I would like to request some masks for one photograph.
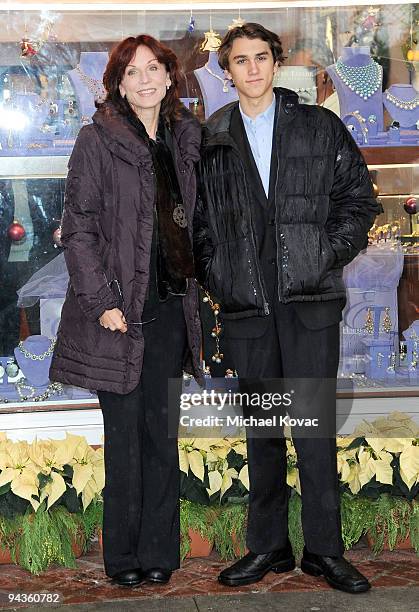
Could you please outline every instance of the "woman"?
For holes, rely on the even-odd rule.
[[[141,35],[123,40],[113,51],[104,75],[107,97],[93,117],[93,123],[81,129],[70,160],[62,229],[62,239],[70,278],[50,374],[52,380],[97,390],[104,421],[105,441],[105,473],[103,542],[105,571],[119,585],[134,586],[143,581],[168,582],[172,570],[179,568],[179,475],[176,430],[178,419],[175,405],[171,407],[175,433],[168,437],[168,378],[180,378],[184,369],[201,378],[199,361],[200,335],[197,288],[195,284],[190,232],[196,188],[194,169],[200,147],[200,125],[180,103],[177,96],[179,68],[176,56],[171,50],[150,36]]]

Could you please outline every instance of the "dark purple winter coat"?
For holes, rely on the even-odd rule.
[[[129,325],[127,333],[113,332],[102,327],[98,320],[105,310],[121,306],[115,280],[119,282],[125,305],[124,313],[127,321],[140,322],[149,279],[150,256],[153,228],[153,211],[156,188],[151,153],[135,128],[111,103],[104,103],[94,115],[92,124],[81,129],[70,158],[62,226],[62,239],[70,280],[58,331],[58,336],[50,371],[51,380],[95,390],[102,390],[125,394],[133,390],[139,382],[142,368],[144,340],[140,325]],[[201,131],[198,121],[185,109],[179,119],[173,123],[173,144],[176,170],[191,230],[196,191],[194,163],[199,159]],[[201,381],[200,355],[201,333],[198,309],[198,292],[195,280],[189,280],[188,290],[183,302],[190,351],[183,368]]]

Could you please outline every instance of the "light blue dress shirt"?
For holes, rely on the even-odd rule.
[[[247,116],[239,105],[240,112],[242,117],[247,136],[256,165],[267,197],[269,192],[270,165],[271,161],[272,146],[276,99],[274,94],[271,105],[264,111],[253,119]]]

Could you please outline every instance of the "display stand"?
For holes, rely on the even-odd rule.
[[[327,71],[332,80],[338,95],[340,107],[340,116],[343,117],[356,111],[367,120],[376,120],[378,131],[382,131],[384,127],[383,118],[382,89],[382,68],[371,58],[369,47],[362,46],[360,47],[344,47],[341,56],[336,63],[328,67]]]
[[[217,52],[211,50],[207,63],[201,68],[194,71],[196,77],[202,93],[204,103],[205,115],[206,119],[212,115],[215,111],[229,103],[238,99],[238,95],[236,90],[233,85],[231,80],[227,79],[223,71],[218,64],[218,57]]]
[[[75,92],[81,123],[84,124],[90,122],[92,116],[96,110],[95,102],[103,101],[106,92],[102,83],[103,76],[108,60],[108,52],[82,52],[77,67],[67,73]]]

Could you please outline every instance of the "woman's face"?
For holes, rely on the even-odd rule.
[[[138,46],[135,54],[126,68],[122,79],[119,88],[122,97],[126,96],[128,102],[137,114],[146,109],[160,108],[161,102],[165,96],[168,88],[171,84],[170,76],[164,64],[159,63],[154,54],[147,46],[142,45]]]

